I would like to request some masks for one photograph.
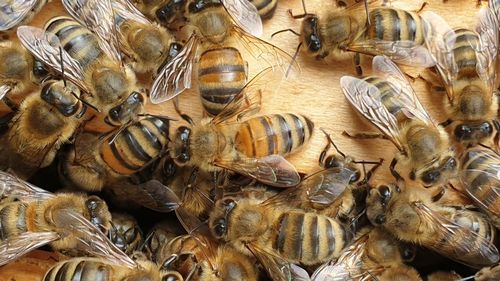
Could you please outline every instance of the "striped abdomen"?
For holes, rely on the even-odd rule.
[[[380,93],[380,99],[382,103],[389,112],[390,113],[395,116],[399,124],[400,124],[408,120],[408,117],[401,111],[402,107],[401,101],[399,99],[399,94],[392,84],[386,80],[375,76],[373,76],[364,78],[365,81],[371,84],[379,89]]]
[[[250,1],[257,9],[259,14],[262,19],[268,19],[272,17],[273,16],[277,6],[277,0],[250,0]]]
[[[49,270],[45,275],[43,280],[46,281],[109,281],[114,280],[112,275],[113,269],[110,265],[100,262],[96,259],[86,258],[76,258],[58,263],[51,268]]]
[[[478,49],[480,44],[478,36],[476,33],[470,30],[462,28],[454,29],[455,33],[448,34],[444,37],[445,42],[451,41],[452,43],[454,40],[453,51],[454,59],[457,65],[458,72],[456,78],[457,81],[463,79],[479,79],[476,66],[478,62],[477,61],[476,52],[473,48]]]
[[[212,115],[217,115],[228,103],[232,101],[245,85],[247,75],[244,62],[239,51],[231,47],[226,48],[221,48],[206,50],[200,57],[198,68],[198,87],[202,103],[206,111]]]
[[[247,156],[257,158],[274,154],[287,155],[304,144],[310,138],[313,131],[314,125],[311,120],[304,116],[288,113],[286,114],[279,114],[260,116],[245,121],[240,124],[235,137],[235,147],[237,151],[241,152]]]
[[[281,256],[292,261],[302,263],[308,265],[314,264],[337,257],[350,240],[346,231],[337,221],[329,217],[312,213],[308,213],[297,211],[283,213],[279,219],[276,227],[277,231],[274,242],[274,247]]]
[[[19,201],[11,202],[0,205],[0,242],[10,237],[12,237],[28,231],[28,228],[26,218],[26,212],[28,205]]]
[[[462,179],[468,193],[478,200],[480,204],[484,204],[488,211],[497,216],[500,216],[500,197],[497,192],[497,191],[500,186],[500,176],[499,172],[500,168],[500,156],[493,152],[485,149],[469,149],[464,155],[462,159],[462,170],[463,168]]]
[[[53,33],[59,38],[63,47],[68,53],[73,58],[79,62],[81,66],[85,69],[104,54],[99,46],[97,37],[87,29],[71,18],[62,16],[53,18],[45,25],[46,31]]]
[[[420,17],[416,13],[392,8],[375,8],[369,13],[371,24],[366,31],[367,39],[377,39],[387,41],[412,41],[421,46],[424,42],[423,29]]]
[[[152,117],[147,117],[120,131],[118,136],[110,136],[101,146],[100,154],[103,160],[111,170],[119,174],[125,175],[129,175],[138,171],[158,157],[163,152],[168,139],[168,120]],[[114,142],[110,142],[114,137]]]

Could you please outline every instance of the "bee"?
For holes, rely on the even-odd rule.
[[[350,242],[352,236],[349,229],[337,220],[326,216],[289,207],[294,205],[293,198],[288,197],[286,192],[276,195],[262,202],[250,199],[241,199],[236,201],[232,198],[227,197],[217,201],[210,215],[208,225],[213,236],[220,241],[228,243],[243,253],[254,255],[268,272],[269,276],[274,280],[289,280],[291,273],[290,265],[299,263],[306,265],[312,265],[327,261],[339,256],[344,247]]]
[[[367,199],[367,216],[371,223],[384,228],[398,239],[426,247],[444,256],[473,267],[482,267],[494,264],[499,261],[499,253],[493,242],[495,238],[496,229],[481,213],[467,209],[462,206],[444,206],[432,202],[429,193],[412,186],[407,186],[399,183],[379,186],[370,190]]]
[[[2,146],[0,156],[2,170],[11,169],[20,177],[24,179],[31,177],[39,168],[48,166],[52,163],[60,146],[69,141],[77,130],[83,123],[85,119],[83,117],[87,110],[87,105],[81,102],[79,89],[72,83],[59,80],[48,80],[41,85],[41,90],[34,92],[25,98],[21,104],[17,113],[12,120],[7,133],[1,137]]]
[[[461,161],[461,180],[465,188],[465,191],[478,207],[482,209],[490,218],[493,224],[500,228],[500,192],[498,189],[500,181],[500,176],[498,172],[500,169],[500,155],[492,150],[484,148],[470,148],[464,152]]]
[[[175,37],[164,28],[148,19],[127,0],[112,1],[108,0],[104,1],[86,0],[64,0],[63,3],[70,15],[92,31],[98,32],[102,32],[101,27],[94,24],[95,18],[106,16],[113,20],[116,27],[120,50],[124,55],[125,61],[131,64],[134,70],[141,73],[155,71],[165,61],[172,59],[179,52],[182,47],[179,43],[175,42]],[[94,9],[98,4],[101,9]],[[107,32],[114,32],[113,28]]]
[[[414,249],[409,247],[401,242],[381,228],[365,228],[358,233],[358,238],[348,247],[344,250],[338,259],[334,262],[326,263],[316,269],[311,280],[399,280],[421,281],[422,279],[416,270],[410,266],[405,264],[414,258],[415,253]]]
[[[159,263],[166,261],[164,260],[172,254],[165,251],[170,251],[167,247],[170,241],[181,235],[185,234],[185,231],[182,226],[177,219],[168,220],[162,221],[154,225],[150,231],[146,236],[144,245],[141,250],[146,254],[146,257],[154,262]]]
[[[111,214],[112,218],[111,223],[110,221],[111,226],[108,232],[108,236],[111,241],[121,250],[126,254],[130,256],[133,252],[137,251],[143,242],[143,236],[142,231],[138,224],[137,220],[132,216],[125,213],[119,213],[113,212]]]
[[[166,27],[170,30],[178,30],[182,25],[186,23],[187,19],[185,16],[186,0],[133,0],[135,5],[144,15]]]
[[[22,44],[39,60],[53,70],[75,84],[85,93],[84,100],[88,103],[93,105],[105,115],[104,121],[108,124],[114,126],[121,126],[134,121],[142,110],[145,102],[142,89],[137,88],[137,83],[135,75],[131,68],[126,65],[122,65],[121,57],[117,47],[117,38],[107,38],[104,32],[94,34],[80,24],[68,17],[54,17],[45,24],[45,31],[36,27],[20,26],[17,30],[17,34]],[[101,19],[97,25],[104,30],[113,29],[114,23]]]
[[[59,173],[66,184],[87,191],[101,191],[104,186],[112,187],[116,184],[115,188],[120,189],[122,193],[118,197],[124,196],[128,198],[134,198],[133,191],[145,190],[159,188],[163,186],[151,181],[141,185],[134,185],[125,181],[118,181],[118,179],[125,178],[139,171],[161,156],[165,151],[168,138],[169,120],[159,117],[147,116],[127,126],[104,135],[99,135],[87,133],[79,135],[74,144],[66,153],[59,165]],[[137,193],[135,199],[139,204],[149,196],[139,198]]]
[[[198,79],[203,83],[197,87],[210,114],[217,114],[209,109],[213,108],[219,111],[233,99],[235,94],[244,84],[243,73],[246,73],[239,55],[242,50],[247,51],[251,56],[267,63],[270,67],[279,68],[287,73],[298,69],[291,56],[277,47],[258,38],[262,33],[262,23],[255,7],[246,0],[216,0],[212,1],[200,0],[190,0],[185,2],[186,17],[194,30],[181,52],[161,69],[155,79],[151,90],[150,101],[156,104],[172,99],[191,86],[193,67],[199,56],[201,60],[198,64]],[[220,61],[212,59],[214,55],[222,54],[224,59]],[[236,43],[244,48],[234,48]],[[222,85],[229,81],[229,86]],[[199,49],[202,56],[197,55]]]
[[[438,271],[432,273],[427,276],[427,280],[430,281],[458,281],[462,280],[462,277],[460,275],[453,271]]]
[[[0,246],[3,254],[0,260],[1,266],[39,247],[49,243],[55,250],[67,250],[72,251],[76,249],[92,255],[96,253],[92,245],[112,245],[103,233],[110,227],[109,223],[111,216],[105,202],[96,196],[89,196],[67,193],[53,194],[26,182],[6,172],[0,172],[0,176],[2,184],[0,192],[2,197],[15,200],[8,200],[0,205],[0,213],[2,220],[0,235]]]
[[[446,108],[448,119],[443,125],[453,125],[452,129],[455,140],[466,146],[474,145],[490,138],[496,129],[495,144],[498,145],[500,126],[498,122],[498,105],[497,96],[494,92],[496,88],[496,62],[498,46],[498,23],[491,9],[483,8],[480,12],[477,32],[463,28],[451,29],[441,17],[431,12],[424,12],[422,16],[428,30],[425,37],[427,46],[436,61],[436,67],[446,87],[447,97],[447,104]]]
[[[359,16],[363,13],[357,9],[362,5],[352,5],[347,8],[340,8],[327,11],[324,15],[306,12],[304,7],[304,14],[294,15],[290,10],[290,15],[295,19],[302,19],[301,29],[300,33],[289,29],[282,30],[274,33],[273,36],[280,32],[291,31],[300,37],[300,42],[297,48],[297,53],[305,45],[305,54],[321,59],[331,56],[336,59],[344,57],[347,52],[354,52],[354,60],[357,74],[361,76],[362,72],[360,64],[360,54],[371,55],[384,55],[401,64],[426,67],[435,65],[429,52],[424,45],[424,32],[421,19],[417,12],[413,12],[387,7],[380,7],[373,9],[368,13],[368,4],[365,5],[367,17]]]
[[[500,262],[496,264],[488,267],[485,267],[478,271],[475,275],[475,281],[491,281],[498,280],[500,277]]]
[[[19,25],[24,24],[30,22],[33,18],[43,7],[47,3],[52,1],[50,0],[7,0],[0,4],[0,31],[5,31],[13,28]]]
[[[362,134],[352,136],[344,131],[344,135],[356,138],[382,137],[391,140],[400,151],[392,161],[390,166],[391,172],[399,181],[403,177],[394,169],[398,162],[403,162],[405,167],[409,168],[409,179],[419,181],[424,187],[438,186],[456,175],[457,171],[457,161],[447,133],[433,120],[420,103],[414,91],[402,72],[387,56],[376,56],[373,60],[373,70],[375,75],[361,79],[349,76],[342,77],[340,81],[345,96],[354,108],[380,130],[383,134],[374,135]]]

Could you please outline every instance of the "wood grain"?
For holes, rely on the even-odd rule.
[[[361,141],[355,142],[341,136],[342,131],[375,131],[372,127],[356,114],[344,98],[339,85],[339,79],[344,75],[355,75],[351,58],[340,61],[320,61],[300,54],[297,59],[302,69],[297,79],[283,82],[277,92],[272,94],[264,94],[262,113],[295,112],[305,114],[313,120],[317,128],[322,128],[331,133],[336,144],[346,153],[358,159],[373,160],[380,158],[386,159],[384,166],[376,173],[375,181],[382,181],[389,176],[387,166],[397,149],[388,141]],[[300,0],[281,1],[274,17],[264,25],[265,31],[263,38],[290,53],[294,52],[298,42],[296,36],[285,33],[270,39],[271,33],[285,28],[300,29],[300,20],[293,20],[287,13],[288,8],[298,13],[302,11]],[[453,27],[460,26],[472,28],[475,23],[475,14],[478,10],[475,0],[458,0],[443,2],[439,0],[428,0],[427,10],[433,11],[443,16]],[[50,262],[45,254],[29,256],[9,265],[0,268],[0,281],[9,280],[39,280]],[[318,169],[317,160],[320,152],[326,143],[325,136],[317,129],[310,142],[301,152],[290,157],[291,162],[303,173],[309,173]],[[447,119],[443,115],[443,96],[429,93],[422,81],[415,81],[414,87],[423,104],[438,122]],[[199,121],[203,115],[200,101],[196,93],[191,90],[182,94],[180,100],[181,108],[188,113],[195,121]],[[54,0],[45,7],[31,24],[41,26],[53,16],[65,14],[59,1]],[[311,0],[306,2],[308,12],[318,11],[323,12],[334,8],[334,0]],[[148,112],[178,117],[170,103],[158,105],[148,105]],[[421,6],[412,0],[392,1],[395,6],[412,10],[416,10]],[[371,59],[363,58],[363,70],[368,72]],[[262,64],[247,58],[250,66]],[[408,69],[408,72],[413,74],[423,70]],[[39,260],[36,264],[31,264],[32,259]],[[250,76],[254,75],[251,67]]]

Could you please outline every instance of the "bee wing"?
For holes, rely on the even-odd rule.
[[[22,201],[31,201],[49,199],[54,197],[54,194],[42,189],[23,180],[9,173],[0,170],[0,194],[1,198],[8,197],[13,197],[17,198]]]
[[[172,59],[160,70],[155,78],[151,89],[150,100],[153,104],[161,103],[169,100],[175,97],[187,89],[191,87],[192,70],[199,39],[194,33],[188,41],[179,54]]]
[[[228,169],[255,179],[258,181],[271,186],[280,187],[288,187],[297,185],[300,181],[300,177],[294,166],[281,155],[271,155],[259,158],[246,158],[242,157],[239,159],[217,159],[214,164],[217,166]]]
[[[246,245],[247,247],[257,259],[261,264],[264,269],[268,274],[271,279],[277,281],[287,281],[292,280],[292,272],[291,263],[285,260],[281,257],[264,249],[261,248],[254,244],[251,243]]]
[[[360,113],[377,127],[382,132],[386,135],[400,148],[402,147],[399,137],[399,129],[397,124],[397,120],[386,108],[381,102],[379,89],[364,80],[350,76],[344,76],[339,80],[345,96],[348,100],[356,109]]]
[[[429,244],[424,246],[428,247],[444,256],[448,257],[464,264],[474,267],[481,267],[498,262],[499,258],[499,253],[494,244],[470,229],[459,225],[453,222],[439,213],[434,211],[421,202],[413,202],[412,205],[415,210],[422,220],[426,220],[432,223],[434,233],[439,233],[439,237],[447,237],[445,240],[436,238],[435,243]]]
[[[1,100],[10,92],[11,88],[10,86],[4,85],[0,85],[0,100]]]
[[[79,243],[77,246],[78,249],[84,251],[90,255],[106,259],[112,263],[125,266],[132,268],[138,265],[111,242],[106,235],[102,233],[99,229],[80,214],[70,209],[59,209],[57,210],[53,210],[52,217],[55,225],[60,226],[60,232],[64,235],[75,237]]]
[[[13,1],[8,1],[0,4],[0,31],[8,30],[12,28],[21,23],[24,19],[35,6],[39,0],[11,0]]]
[[[245,32],[241,29],[237,27],[234,27],[232,33],[234,34],[238,41],[250,55],[260,62],[265,62],[269,67],[277,68],[288,77],[289,76],[294,76],[300,72],[300,68],[294,57],[276,46],[257,37]]]
[[[476,29],[480,37],[480,43],[476,50],[477,61],[476,70],[481,78],[488,86],[489,93],[493,94],[493,90],[496,89],[496,62],[499,45],[498,39],[499,27],[499,22],[492,10],[483,6],[478,15],[478,23]]]
[[[115,13],[124,19],[130,20],[147,25],[151,25],[151,21],[144,16],[134,5],[127,0],[115,0],[111,3]]]
[[[499,23],[500,23],[500,1],[496,0],[489,0],[489,1],[488,5],[491,10],[492,8],[492,10],[496,16]]]
[[[255,36],[259,37],[263,35],[263,30],[262,21],[255,6],[247,0],[221,0],[222,4],[235,23],[240,27],[246,32]]]
[[[24,47],[36,58],[62,75],[64,67],[64,77],[68,79],[83,90],[87,92],[91,92],[83,82],[84,79],[83,74],[83,70],[80,64],[67,53],[62,46],[59,40],[56,36],[45,31],[39,28],[28,26],[21,26],[17,28],[17,35]]]
[[[430,125],[438,126],[434,120],[430,116],[420,102],[416,94],[411,85],[399,68],[387,56],[377,56],[373,59],[372,66],[373,72],[377,75],[382,77],[389,81],[398,93],[398,100],[403,108],[401,109],[408,118],[416,118]]]
[[[111,0],[63,0],[63,5],[71,16],[94,33],[99,38],[98,43],[102,50],[106,53],[108,57],[121,64],[121,57],[118,34],[114,20],[115,18]]]
[[[348,46],[346,50],[374,56],[377,55],[383,55],[387,56],[398,63],[411,66],[425,67],[425,68],[434,66],[435,62],[432,57],[428,49],[422,45],[418,45],[412,41],[394,41],[376,40],[372,40],[356,41]]]
[[[325,205],[330,205],[337,199],[339,195],[343,193],[348,186],[351,178],[355,171],[343,168],[332,168],[320,171],[309,176],[302,181],[298,188],[304,187],[307,193],[307,198],[313,203]]]
[[[9,238],[0,242],[0,252],[2,253],[0,257],[0,267],[26,254],[35,249],[47,244],[60,238],[58,234],[54,232],[25,232],[18,235]]]

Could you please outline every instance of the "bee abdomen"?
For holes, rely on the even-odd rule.
[[[306,264],[313,264],[330,259],[340,253],[346,243],[345,239],[344,230],[339,223],[332,219],[324,216],[313,213],[295,212],[289,212],[282,215],[279,220],[278,229],[278,233],[275,243],[275,248],[283,257]]]
[[[67,261],[61,262],[52,267],[46,274],[43,280],[46,281],[107,281],[111,280],[109,266],[99,262],[92,260],[73,259]]]
[[[168,128],[168,121],[154,117],[149,117],[141,120],[121,131],[117,137],[112,136],[101,145],[101,156],[105,163],[114,171],[119,174],[126,175],[132,174],[138,171],[158,157],[163,151],[167,142]],[[109,142],[114,138],[114,142]]]
[[[273,16],[277,6],[277,0],[250,0],[251,3],[255,6],[258,11],[259,14],[262,19],[268,19],[272,17]]]
[[[476,67],[477,63],[476,50],[479,46],[480,43],[477,34],[472,31],[465,29],[461,28],[456,30],[451,36],[447,36],[446,41],[454,40],[455,42],[453,49],[454,56],[458,69],[457,80],[465,78],[479,78]]]
[[[18,235],[27,231],[28,231],[27,226],[26,218],[26,214],[27,204],[19,202],[13,202],[5,205],[0,209],[0,241],[4,240],[12,236]]]
[[[310,138],[314,128],[313,122],[305,116],[288,113],[286,114],[281,114],[267,115],[253,118],[241,123],[235,137],[235,146],[237,150],[250,157],[261,157],[274,154],[287,155],[304,144]]]
[[[234,48],[221,48],[217,49],[210,49],[203,53],[200,57],[198,72],[199,91],[204,108],[210,115],[217,115],[228,103],[232,101],[245,85],[246,81],[246,74],[245,63],[242,58],[240,52]]]
[[[371,24],[368,29],[367,32],[368,39],[376,39],[388,41],[412,41],[419,45],[424,44],[423,30],[420,17],[415,13],[397,9],[389,8],[375,8],[370,13]]]

